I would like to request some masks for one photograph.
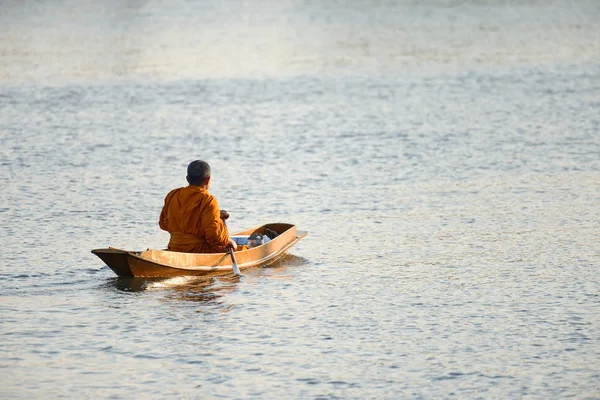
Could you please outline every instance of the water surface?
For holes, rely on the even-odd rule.
[[[212,2],[197,1],[63,2],[5,1],[0,7],[0,161],[1,167],[0,216],[1,398],[451,398],[599,398],[600,389],[600,283],[600,156],[600,8],[595,1],[437,1],[419,2],[304,1]],[[138,250],[165,247],[169,236],[156,225],[165,194],[184,183],[187,163],[201,157],[213,166],[212,192],[232,215],[229,224],[236,231],[271,222],[290,222],[310,234],[272,267],[249,270],[244,278],[141,280],[119,279],[89,250],[109,246]]]

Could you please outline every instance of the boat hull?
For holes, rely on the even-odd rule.
[[[112,248],[91,250],[96,255],[120,277],[162,277],[185,276],[223,275],[232,273],[232,261],[228,253],[220,253],[206,254],[173,252],[164,250],[130,251]],[[271,263],[286,253],[287,250],[305,236],[307,232],[297,230],[295,226],[290,224],[277,223],[264,225],[259,227],[236,233],[235,235],[249,235],[254,232],[264,233],[266,228],[273,230],[279,235],[267,243],[250,249],[235,252],[238,267],[242,270]]]

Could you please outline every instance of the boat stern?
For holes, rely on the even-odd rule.
[[[109,248],[107,249],[96,249],[92,250],[92,253],[99,257],[110,268],[115,272],[117,276],[122,277],[133,277],[134,275],[130,268],[129,261],[129,252],[122,250]]]

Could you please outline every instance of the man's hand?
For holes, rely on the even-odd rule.
[[[230,217],[229,216],[228,212],[224,210],[220,210],[220,217],[222,220],[226,220]]]
[[[233,248],[234,251],[237,250],[237,243],[231,238],[229,238],[229,244],[228,242],[227,248]]]

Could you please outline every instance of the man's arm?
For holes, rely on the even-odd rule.
[[[164,203],[159,220],[159,227],[163,230],[168,231],[168,210],[170,202],[176,191],[177,190],[171,190],[173,191],[169,192],[165,198]]]
[[[220,210],[220,218],[224,221],[228,219],[229,218],[229,214],[228,212],[224,210]]]
[[[211,198],[201,217],[201,224],[204,236],[209,243],[214,246],[225,247],[229,244],[229,235],[222,219],[218,204],[215,198]]]

